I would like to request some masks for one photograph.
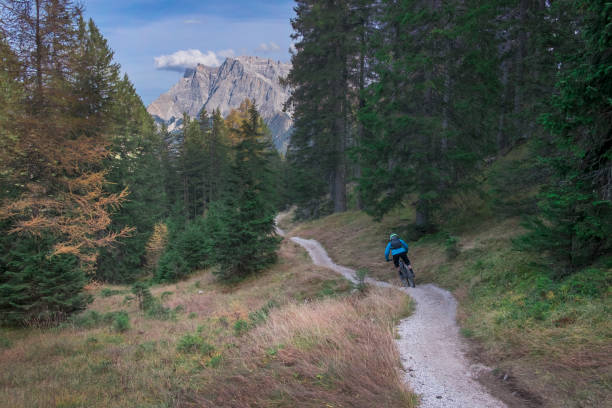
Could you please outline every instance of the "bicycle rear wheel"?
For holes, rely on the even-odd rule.
[[[406,278],[410,287],[415,288],[415,277],[414,273],[412,269],[408,269],[406,274]]]
[[[400,273],[401,279],[403,283],[406,287],[412,287],[409,280],[409,272],[406,266],[403,262],[401,262],[400,269]]]

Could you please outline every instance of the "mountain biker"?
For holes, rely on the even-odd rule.
[[[391,253],[395,267],[397,267],[401,279],[401,271],[399,268],[399,259],[401,258],[406,266],[414,273],[410,261],[407,256],[408,250],[408,244],[404,241],[395,233],[390,234],[389,242],[386,247],[385,252],[385,258],[388,263],[389,261],[389,254]]]

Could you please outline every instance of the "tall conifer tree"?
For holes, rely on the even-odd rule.
[[[270,183],[270,155],[273,148],[261,130],[263,122],[253,103],[249,110],[249,120],[242,124],[240,135],[241,140],[236,147],[234,162],[231,171],[230,188],[221,203],[217,215],[220,228],[215,235],[215,256],[220,268],[218,274],[221,279],[230,280],[239,279],[247,275],[261,270],[275,261],[279,240],[275,234],[275,209],[271,200]]]

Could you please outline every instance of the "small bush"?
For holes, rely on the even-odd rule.
[[[249,313],[249,319],[252,325],[257,325],[266,321],[272,308],[278,307],[278,303],[274,300],[269,300],[266,304],[256,311]]]
[[[81,328],[90,329],[99,326],[104,323],[104,316],[97,312],[92,310],[90,310],[85,312],[78,315],[71,317],[70,322],[75,326]]]
[[[97,375],[105,373],[111,370],[113,363],[111,360],[107,360],[105,359],[101,361],[96,363],[89,363],[89,367],[92,372]]]
[[[158,282],[172,282],[188,276],[191,271],[183,258],[179,252],[173,249],[170,249],[164,253],[160,259],[158,265],[156,272],[155,279]]]
[[[0,337],[0,350],[5,349],[12,347],[12,343],[9,339],[2,337]]]
[[[249,327],[248,323],[245,320],[239,319],[233,324],[234,333],[236,336],[240,336],[248,331]]]
[[[86,344],[90,346],[93,346],[99,343],[99,341],[97,337],[93,336],[89,336],[86,340]]]
[[[612,272],[593,268],[589,268],[579,272],[565,279],[561,285],[561,289],[570,294],[585,297],[593,298],[602,296],[612,285]]]
[[[132,287],[131,291],[136,297],[138,301],[139,309],[142,310],[146,310],[150,307],[154,300],[154,299],[149,289],[144,282],[136,282]]]
[[[208,343],[200,336],[196,334],[185,334],[179,341],[177,347],[177,351],[185,353],[199,353],[207,355],[211,355],[215,350],[214,346]]]
[[[114,318],[112,326],[115,331],[120,332],[125,332],[130,329],[130,326],[129,317],[127,313],[123,311],[121,311],[116,314]]]
[[[222,355],[220,354],[216,354],[215,356],[214,354],[206,364],[207,367],[213,368],[217,368],[220,364],[222,360]]]
[[[110,289],[108,288],[103,288],[100,293],[100,296],[104,298],[123,293],[123,291]]]
[[[367,288],[365,280],[369,270],[361,268],[356,271],[357,283],[356,282],[355,287],[360,293],[364,294]]]
[[[447,235],[445,242],[445,251],[448,258],[449,259],[453,259],[457,257],[460,253],[459,246],[458,248],[459,239],[458,237],[448,234]]]
[[[172,310],[169,308],[162,305],[157,299],[153,298],[153,300],[150,304],[148,308],[146,309],[145,313],[147,317],[156,319],[161,320],[171,320],[176,318],[176,310]]]

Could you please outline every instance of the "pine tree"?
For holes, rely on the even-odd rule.
[[[12,94],[13,86],[0,90],[1,98],[21,99],[14,107],[21,110],[17,116],[2,107],[0,111],[8,114],[17,126],[0,123],[5,151],[2,157],[2,166],[12,171],[2,171],[2,201],[0,212],[3,251],[0,274],[3,320],[18,324],[39,321],[56,321],[85,306],[89,297],[81,292],[87,278],[83,271],[92,272],[100,250],[128,234],[130,227],[109,231],[112,221],[109,214],[125,201],[126,189],[109,194],[105,165],[108,154],[112,101],[118,67],[112,61],[112,53],[92,22],[87,27],[81,18],[80,7],[68,0],[8,0],[0,4],[3,38],[2,56],[20,88],[19,94]],[[10,52],[5,53],[5,44],[10,45]]]
[[[129,200],[112,215],[109,230],[120,231],[128,227],[134,228],[129,236],[120,238],[116,244],[111,247],[103,249],[96,265],[96,278],[102,281],[117,282],[129,282],[147,272],[143,269],[146,261],[146,245],[157,223],[167,214],[166,210],[165,183],[162,164],[162,155],[165,147],[160,135],[129,79],[125,76],[114,91],[114,99],[112,109],[113,126],[111,131],[113,135],[111,147],[112,153],[109,157],[106,164],[108,184],[105,188],[111,193],[117,193],[127,188],[129,192]]]
[[[2,254],[0,258],[0,323],[14,325],[45,325],[60,322],[69,314],[84,309],[93,298],[82,290],[87,281],[84,271],[79,268],[78,259],[70,254],[52,255],[53,239],[49,237],[10,237],[4,236],[1,240]]]
[[[270,199],[270,154],[273,148],[261,130],[263,122],[254,105],[249,108],[249,120],[242,124],[240,135],[241,140],[237,145],[231,173],[230,188],[217,209],[209,217],[217,217],[217,231],[214,238],[214,255],[219,266],[218,276],[224,280],[234,280],[259,271],[275,262],[279,239],[275,236],[274,221],[275,209]]]
[[[287,104],[293,110],[294,128],[287,156],[295,168],[296,189],[298,204],[305,206],[311,199],[320,200],[325,193],[330,193],[334,212],[346,211],[347,207],[347,194],[346,185],[348,181],[346,154],[349,144],[349,115],[351,110],[350,95],[355,93],[350,90],[349,75],[349,62],[353,37],[350,32],[350,7],[347,1],[324,1],[298,0],[295,8],[296,18],[292,20],[293,34],[297,51],[292,58],[292,68],[286,82],[294,88]],[[299,188],[309,186],[305,194],[299,194]],[[308,210],[311,214],[314,209]]]
[[[494,114],[491,110],[498,93],[497,70],[497,52],[494,31],[489,26],[494,16],[488,3],[482,1],[454,2],[425,4],[419,1],[389,1],[380,3],[379,31],[371,37],[369,47],[376,51],[370,62],[375,80],[365,91],[365,103],[360,112],[360,119],[365,127],[363,137],[356,152],[361,166],[360,188],[366,211],[378,218],[401,204],[410,193],[417,195],[416,226],[427,231],[433,224],[433,212],[455,187],[464,182],[481,157],[491,150],[491,134],[495,125]]]
[[[604,1],[577,1],[576,12],[584,13],[584,21],[581,26],[583,42],[579,52],[565,62],[570,68],[558,83],[558,93],[552,100],[553,112],[543,116],[543,122],[552,133],[553,151],[542,158],[553,172],[551,182],[544,187],[539,203],[539,213],[526,224],[531,231],[518,242],[523,249],[548,252],[559,276],[564,276],[592,262],[598,257],[612,250],[612,123],[609,119],[610,101],[612,97],[612,53],[612,33],[610,24],[612,9]]]
[[[205,180],[207,180],[209,166],[208,161],[209,157],[205,142],[206,134],[208,131],[207,124],[190,119],[186,114],[184,118],[183,137],[179,158],[182,180],[184,209],[186,219],[190,220],[199,215],[203,214],[206,201],[207,202]]]
[[[10,152],[18,152],[17,146],[18,142],[20,124],[24,121],[23,111],[25,110],[24,101],[24,96],[21,88],[18,83],[19,72],[20,72],[17,58],[13,51],[0,34],[0,184],[2,188],[0,195],[3,199],[18,193],[15,185],[9,181],[15,178],[15,169],[10,165],[14,159]]]
[[[1,208],[0,217],[12,220],[11,233],[53,233],[56,237],[55,254],[70,253],[78,256],[84,266],[91,270],[100,248],[129,233],[129,229],[109,234],[106,230],[110,223],[109,210],[117,207],[126,199],[127,191],[108,195],[104,188],[106,184],[102,161],[108,156],[108,137],[104,132],[84,133],[84,121],[90,120],[75,112],[80,96],[74,94],[75,79],[86,75],[81,64],[75,64],[77,54],[83,49],[79,29],[80,8],[68,0],[4,1],[0,7],[7,23],[6,36],[9,44],[15,44],[15,52],[18,58],[24,93],[27,103],[22,133],[15,139],[19,142],[12,146],[10,166],[17,170],[11,182],[25,186],[19,199],[6,201]]]

